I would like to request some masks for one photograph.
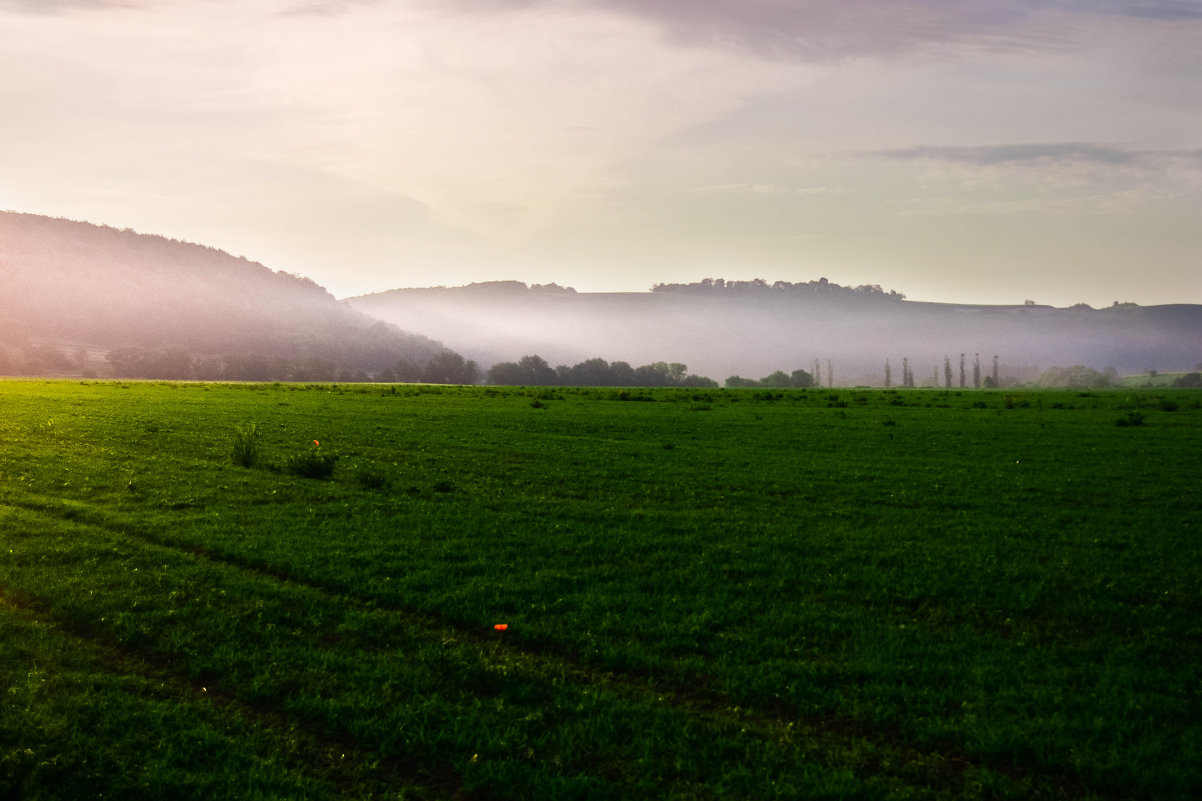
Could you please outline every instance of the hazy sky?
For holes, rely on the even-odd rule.
[[[318,281],[340,297],[384,289],[506,279],[571,285],[582,291],[647,290],[652,283],[718,278],[877,283],[918,300],[1014,303],[1202,302],[1202,0],[0,0],[0,208],[80,219],[208,244]]]

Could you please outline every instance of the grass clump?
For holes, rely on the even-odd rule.
[[[327,479],[331,477],[339,456],[321,448],[319,442],[315,440],[312,447],[304,450],[291,456],[285,463],[284,467],[287,472],[301,477],[317,479]]]
[[[1120,418],[1116,421],[1116,425],[1120,427],[1128,427],[1139,426],[1144,423],[1144,415],[1138,411],[1130,411],[1125,416]]]
[[[259,461],[261,454],[260,444],[261,434],[256,423],[252,422],[243,425],[235,429],[231,442],[229,457],[230,463],[244,467],[254,467]]]

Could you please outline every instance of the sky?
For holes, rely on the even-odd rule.
[[[580,291],[646,291],[654,284],[722,278],[876,284],[914,300],[974,303],[1202,303],[1202,0],[0,0],[0,208],[87,221],[206,244],[312,279],[340,298],[395,288],[506,280],[569,285]]]

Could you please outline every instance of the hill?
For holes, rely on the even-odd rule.
[[[353,307],[385,320],[404,321],[486,365],[536,353],[554,365],[596,357],[634,362],[684,362],[692,373],[723,379],[734,374],[757,379],[777,370],[821,368],[821,383],[828,383],[828,365],[836,385],[883,384],[886,359],[891,361],[893,384],[901,384],[903,358],[920,384],[943,383],[948,365],[959,385],[960,354],[965,354],[969,387],[978,353],[984,375],[991,374],[993,356],[998,356],[1001,383],[1031,381],[1048,367],[1080,364],[1120,372],[1191,370],[1202,360],[1202,306],[1189,304],[1150,306],[1119,304],[1107,308],[916,303],[875,286],[842,287],[822,279],[804,284],[708,281],[695,284],[661,285],[646,293],[582,293],[553,285],[528,287],[516,281],[447,288],[401,289],[348,299]]]
[[[343,380],[395,372],[398,363],[421,369],[444,349],[441,344],[371,318],[335,298],[314,282],[208,247],[103,226],[27,214],[0,211],[0,374],[53,374],[116,375],[122,377]]]

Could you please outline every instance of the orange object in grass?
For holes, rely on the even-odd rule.
[[[508,628],[508,624],[503,623],[499,623],[494,625],[494,629],[498,631],[506,631]]]

